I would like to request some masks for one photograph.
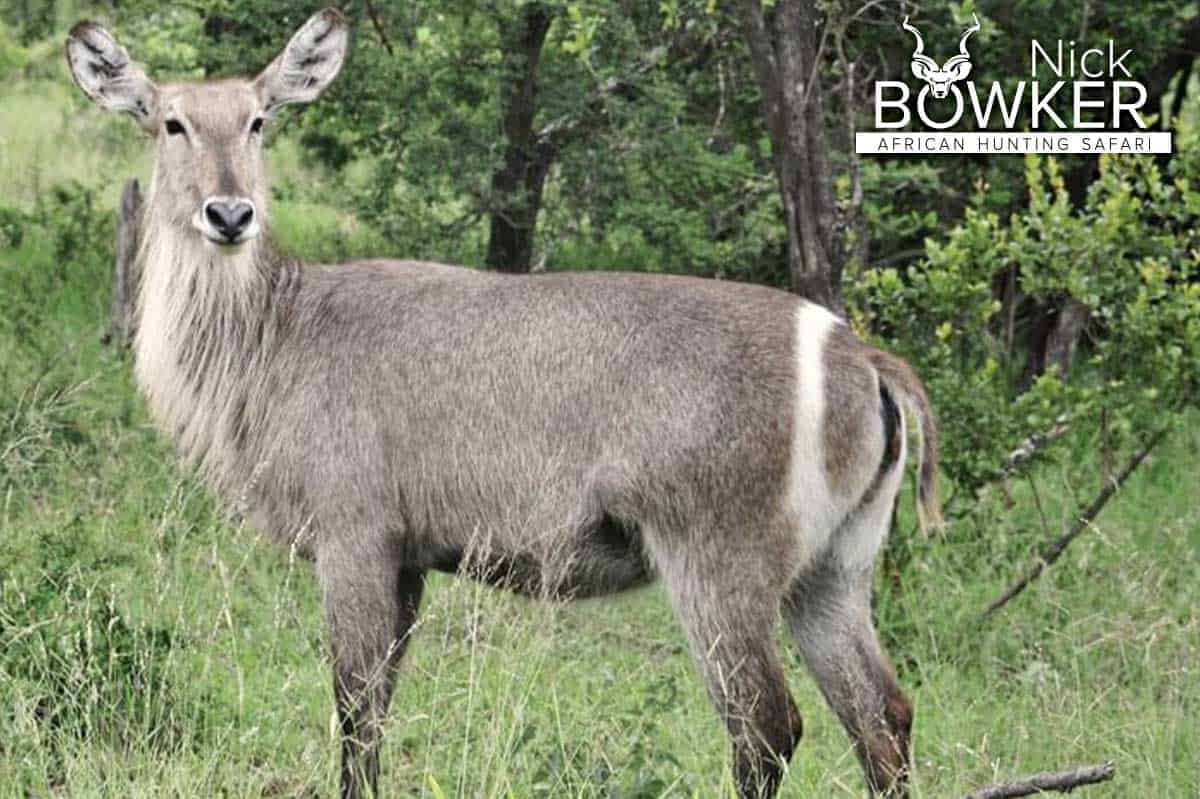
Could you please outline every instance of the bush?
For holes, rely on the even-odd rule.
[[[15,39],[6,25],[0,19],[0,78],[16,72],[23,68],[27,59],[25,51]]]
[[[1195,403],[1200,382],[1200,273],[1195,255],[1200,198],[1182,161],[1173,180],[1165,180],[1152,157],[1106,157],[1081,209],[1072,207],[1056,160],[1030,156],[1025,160],[1029,205],[1006,221],[973,206],[942,241],[927,240],[924,260],[906,270],[883,269],[868,273],[849,293],[859,323],[882,334],[915,363],[927,383],[944,430],[944,466],[949,477],[962,488],[976,490],[1000,474],[1008,453],[1029,436],[1040,435],[1065,420],[1071,432],[1062,443],[1111,450],[1165,424],[1173,414]],[[1016,328],[1014,309],[997,300],[993,279],[1007,272],[1015,277],[1017,295],[1045,307],[1063,308],[1069,300],[1085,306],[1087,318],[1074,368],[1066,376],[1049,369],[1026,387],[1028,372],[1020,337],[1032,335]]]
[[[42,195],[32,212],[0,207],[0,258],[18,268],[0,269],[0,332],[28,345],[57,347],[61,342],[42,339],[34,333],[44,331],[57,303],[97,302],[107,298],[113,257],[114,215],[98,208],[95,189],[72,181],[57,186]]]

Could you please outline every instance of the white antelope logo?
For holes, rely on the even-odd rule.
[[[960,42],[960,53],[950,58],[940,68],[935,60],[924,54],[924,43],[918,30],[909,24],[907,15],[901,25],[916,38],[917,46],[911,61],[911,68],[915,77],[926,82],[935,98],[941,99],[947,96],[952,84],[964,79],[970,74],[972,65],[966,46],[968,38],[981,28],[977,15],[973,15],[974,24],[965,31]]]

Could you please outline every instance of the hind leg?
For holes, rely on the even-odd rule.
[[[828,563],[806,574],[794,587],[784,605],[787,621],[808,667],[823,694],[852,739],[872,794],[898,798],[906,795],[912,715],[912,706],[897,684],[894,671],[880,645],[870,614],[871,569],[849,572]]]
[[[715,706],[732,738],[734,779],[741,799],[768,799],[774,796],[788,762],[801,737],[801,717],[789,693],[774,641],[781,592],[763,578],[776,564],[742,563],[742,570],[729,567],[740,560],[729,551],[720,562],[704,563],[698,546],[659,561],[659,569]]]

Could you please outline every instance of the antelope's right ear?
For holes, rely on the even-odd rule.
[[[66,54],[70,70],[77,84],[90,99],[109,110],[129,112],[146,131],[153,132],[157,115],[158,91],[139,65],[134,63],[127,52],[106,29],[91,21],[83,21],[73,26],[66,41]]]

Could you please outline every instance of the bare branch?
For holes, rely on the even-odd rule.
[[[866,218],[862,210],[864,199],[860,163],[855,146],[856,122],[856,83],[855,76],[858,60],[850,61],[846,54],[844,44],[846,25],[841,25],[834,34],[835,53],[843,75],[842,86],[842,101],[847,149],[848,169],[851,185],[851,194],[845,213],[845,224],[853,235],[853,252],[848,260],[856,272],[865,271],[869,257],[869,235]]]
[[[715,120],[714,121],[712,131],[706,143],[710,148],[716,142],[722,128],[726,114],[726,105],[727,87],[725,78],[724,61],[718,59],[717,68],[717,73],[719,92],[719,104]]]
[[[854,21],[860,18],[873,8],[886,2],[889,0],[870,0],[861,6],[849,17],[849,21]]]
[[[1066,771],[1040,773],[1016,780],[999,783],[974,790],[965,799],[1011,799],[1051,791],[1067,793],[1080,786],[1099,783],[1112,779],[1114,775],[1114,765],[1110,762],[1103,764],[1077,767]]]
[[[1032,434],[1028,437],[1017,447],[1009,453],[1002,468],[1000,477],[1007,477],[1056,440],[1062,437],[1069,428],[1068,418],[1066,414],[1059,416],[1052,427],[1048,431]]]
[[[383,45],[389,56],[394,55],[394,51],[377,12],[371,0],[365,0],[365,10],[377,32]]]
[[[818,74],[823,57],[829,33],[830,25],[827,19],[821,26],[821,33],[812,63],[810,75],[805,85],[805,89],[801,104],[801,108],[806,106],[814,86],[818,81],[819,76]]]
[[[1080,533],[1089,528],[1110,499],[1134,471],[1139,467],[1146,457],[1166,436],[1169,426],[1153,434],[1144,446],[1131,457],[1120,474],[1106,483],[1094,500],[1083,512],[1067,532],[1044,549],[1035,565],[1019,580],[988,606],[981,616],[985,619],[1022,592],[1026,587],[1040,576],[1044,570],[1058,559],[1066,548]]]

